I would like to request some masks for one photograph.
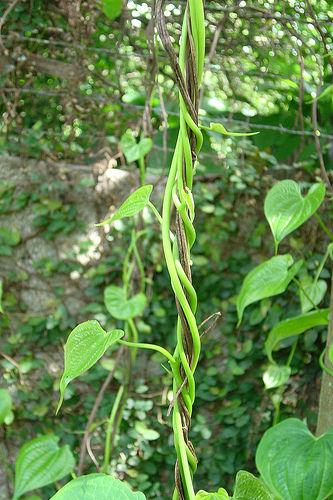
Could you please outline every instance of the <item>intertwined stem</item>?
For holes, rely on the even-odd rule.
[[[327,333],[326,348],[323,357],[323,365],[327,367],[323,372],[320,391],[317,426],[316,433],[319,436],[328,431],[333,425],[333,375],[332,377],[333,364],[328,354],[333,343],[333,267],[332,265],[331,276],[331,284],[329,314],[328,335]]]
[[[198,97],[203,72],[205,44],[204,13],[202,0],[188,0],[183,20],[179,59],[172,46],[166,27],[163,11],[163,0],[156,0],[156,17],[160,37],[169,57],[179,89],[180,119],[180,129],[164,195],[162,219],[162,235],[164,252],[178,311],[177,332],[177,343],[174,355],[175,363],[173,367],[174,382],[173,387],[174,397],[173,420],[174,440],[177,457],[175,472],[176,487],[173,498],[183,500],[192,500],[195,496],[192,478],[197,466],[197,461],[194,449],[189,437],[192,409],[195,397],[195,385],[194,374],[200,354],[200,337],[195,316],[197,305],[196,292],[192,285],[190,251],[196,236],[193,224],[194,216],[194,202],[191,191],[197,155],[202,145],[202,135],[198,125]],[[175,219],[176,237],[172,243],[170,239],[172,204],[175,208]]]

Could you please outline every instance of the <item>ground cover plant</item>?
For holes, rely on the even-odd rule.
[[[38,498],[309,499],[327,499],[333,495],[332,301],[330,297],[332,246],[330,112],[332,97],[332,30],[328,22],[333,16],[328,3],[295,2],[253,5],[190,0],[181,4],[105,1],[92,4],[78,2],[75,8],[61,1],[45,11],[43,2],[12,1],[6,6],[0,26],[1,44],[4,59],[2,144],[8,153],[46,160],[84,161],[85,165],[54,166],[16,167],[14,158],[5,157],[1,168],[0,291],[3,384],[0,390],[1,461],[4,472],[4,498]],[[124,181],[126,192],[110,203],[104,189],[116,167],[126,167],[132,175]],[[48,97],[28,111],[26,94]],[[80,51],[82,64],[75,55],[72,68],[68,58]],[[267,22],[271,30],[269,36],[262,34]],[[277,72],[287,72],[276,85]],[[39,307],[45,294],[45,313]],[[103,157],[108,165],[93,163]],[[79,169],[83,177],[70,177]],[[65,37],[69,25],[73,38]],[[38,253],[45,246],[49,254]]]

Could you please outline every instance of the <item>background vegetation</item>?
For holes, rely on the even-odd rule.
[[[35,275],[51,284],[52,298],[44,313],[33,314],[21,294],[33,273],[14,264],[12,258],[23,259],[27,241],[19,224],[23,214],[30,213],[31,233],[51,247],[57,239],[69,241],[108,213],[109,206],[100,207],[96,220],[87,220],[80,207],[85,196],[93,196],[95,164],[101,162],[131,172],[137,183],[138,162],[128,162],[120,141],[127,129],[152,138],[153,147],[147,158],[147,178],[162,188],[178,130],[177,91],[167,59],[154,33],[153,2],[125,1],[120,16],[111,22],[98,2],[18,0],[0,3],[0,91],[1,95],[0,158],[0,275],[3,282],[3,314],[0,319],[2,386],[9,389],[14,400],[13,420],[1,429],[3,440],[1,450],[4,474],[3,498],[9,498],[17,448],[28,438],[52,431],[78,455],[87,419],[100,388],[115,362],[106,357],[80,381],[72,384],[62,413],[55,417],[62,363],[62,346],[70,330],[80,321],[94,317],[107,324],[118,325],[106,312],[103,300],[104,286],[120,283],[125,240],[130,241],[132,221],[116,225],[105,248],[88,260],[81,257],[91,252],[92,241],[81,240],[78,251],[45,256],[31,255]],[[197,242],[193,250],[194,279],[199,301],[199,322],[219,310],[223,318],[203,339],[203,351],[197,374],[197,394],[192,426],[192,439],[200,459],[196,480],[197,487],[212,491],[218,486],[231,487],[237,469],[254,470],[254,451],[259,438],[271,423],[273,409],[272,394],[265,392],[262,380],[266,359],[263,350],[265,334],[288,310],[289,316],[299,313],[299,300],[292,285],[288,293],[247,308],[241,329],[237,329],[235,299],[245,274],[256,264],[272,255],[269,228],[263,217],[263,198],[276,179],[295,179],[305,187],[318,178],[323,164],[330,173],[333,165],[332,109],[333,105],[332,4],[328,1],[265,1],[252,2],[244,1],[206,2],[207,34],[207,64],[201,106],[203,122],[220,121],[230,130],[259,131],[257,136],[223,139],[215,133],[206,133],[195,182]],[[139,352],[121,431],[112,459],[114,472],[151,498],[167,499],[172,486],[174,457],[168,415],[170,376],[152,355]],[[150,222],[142,244],[150,302],[137,326],[143,340],[174,346],[175,311],[157,233],[147,213],[143,215]],[[295,358],[294,371],[283,397],[283,414],[306,417],[310,426],[315,426],[321,370],[315,361],[324,348],[325,328],[311,331],[302,337]],[[295,253],[306,260],[309,272],[317,267],[323,246],[317,221],[313,219],[288,239]],[[90,442],[93,457],[100,463],[106,422],[122,375],[116,368],[114,379],[107,389],[98,411]],[[166,4],[170,32],[176,41],[179,36],[183,1]],[[66,281],[74,278],[81,292],[79,307],[68,308]],[[15,183],[14,159],[17,170],[24,170],[28,164],[33,174],[23,186]],[[49,498],[55,490],[53,486],[44,488],[40,498]],[[96,470],[88,455],[83,466],[85,471]],[[57,175],[65,163],[69,175]],[[79,171],[84,173],[78,181],[70,176]],[[325,207],[325,218],[330,215],[330,207]]]

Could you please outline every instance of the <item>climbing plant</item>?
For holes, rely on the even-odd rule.
[[[296,316],[286,318],[274,325],[268,334],[265,343],[265,350],[269,363],[263,377],[266,389],[277,389],[272,398],[275,408],[274,424],[278,423],[280,416],[280,407],[283,393],[283,389],[291,374],[291,366],[300,335],[316,327],[329,325],[330,309],[317,307],[324,301],[327,289],[327,282],[321,278],[321,274],[328,260],[332,259],[333,235],[318,213],[318,209],[323,203],[326,191],[325,184],[321,182],[313,184],[305,197],[302,196],[300,187],[295,181],[286,179],[273,186],[266,196],[264,207],[265,216],[270,226],[274,241],[275,256],[254,268],[245,278],[237,300],[237,309],[240,326],[245,308],[255,302],[283,293],[292,281],[298,286],[300,313]],[[279,246],[283,239],[307,221],[311,216],[315,216],[330,241],[313,277],[304,270],[304,260],[301,259],[295,262],[291,254],[278,255]],[[327,393],[325,399],[321,401],[319,410],[318,431],[319,435],[328,430],[333,422],[328,415],[327,406],[331,397]],[[333,372],[331,368],[325,364],[324,357],[327,364],[332,364],[331,333],[331,326],[329,326],[329,333],[326,347],[319,360],[321,366],[326,374],[331,377]],[[281,365],[276,363],[273,353],[280,348],[291,346],[290,353],[285,364]]]
[[[197,303],[196,294],[191,282],[190,257],[190,250],[195,240],[195,231],[193,226],[194,212],[194,204],[191,192],[196,158],[202,144],[202,134],[198,126],[198,106],[199,90],[204,67],[205,38],[203,5],[201,1],[191,0],[188,4],[184,17],[179,57],[179,62],[167,32],[163,11],[163,2],[157,2],[156,13],[161,39],[170,57],[170,61],[177,75],[177,81],[180,91],[180,129],[163,200],[163,208],[161,220],[163,248],[178,311],[177,334],[177,344],[173,356],[162,347],[117,339],[122,343],[134,348],[145,347],[160,351],[167,357],[174,378],[173,389],[173,420],[174,440],[177,457],[175,477],[176,483],[174,498],[194,498],[194,488],[192,480],[196,467],[196,458],[192,443],[189,439],[190,424],[195,392],[194,372],[199,359],[200,349],[200,336],[195,317]],[[81,346],[79,351],[82,360],[89,355],[89,363],[84,365],[84,370],[88,369],[105,351],[110,341],[116,339],[117,331],[101,333],[101,345],[96,347],[96,356],[92,357],[91,337],[97,325],[90,323],[83,326],[84,330],[79,339],[86,337],[86,355]],[[113,218],[119,218],[134,215],[148,203],[149,186],[143,186],[125,202]],[[74,330],[67,341],[64,373],[61,386],[62,399],[66,382],[83,372],[82,368],[74,373],[66,366],[75,355],[75,345],[80,341],[76,337],[77,330]],[[171,233],[171,203],[174,203],[176,210],[176,235]],[[111,304],[110,292],[115,292],[110,290],[106,292],[106,304]],[[133,296],[131,307],[135,308]],[[119,301],[113,301],[119,308]]]
[[[174,49],[163,13],[163,1],[156,0],[156,17],[159,34],[179,89],[179,108],[176,115],[180,122],[164,196],[161,215],[150,199],[152,186],[145,181],[144,157],[153,144],[149,138],[128,132],[121,137],[120,148],[128,163],[138,161],[142,186],[128,197],[112,216],[98,225],[112,225],[116,221],[138,216],[147,207],[160,224],[165,260],[175,300],[173,316],[177,316],[176,340],[173,352],[161,345],[139,342],[135,321],[143,312],[147,302],[144,293],[144,271],[136,243],[145,230],[134,231],[124,260],[122,286],[108,285],[104,292],[105,306],[112,317],[123,323],[120,328],[105,329],[95,319],[79,324],[69,335],[65,348],[64,372],[61,379],[59,410],[68,384],[91,368],[110,349],[113,353],[117,345],[131,349],[128,362],[134,363],[138,348],[153,350],[165,357],[170,366],[164,367],[173,380],[171,403],[173,434],[176,455],[174,500],[182,499],[229,498],[227,491],[221,487],[216,493],[196,492],[195,475],[197,464],[196,452],[191,441],[191,419],[196,390],[196,377],[205,325],[215,321],[221,313],[217,311],[199,326],[196,319],[197,297],[192,280],[192,248],[195,242],[193,182],[204,137],[228,137],[249,136],[255,133],[229,132],[222,124],[211,123],[209,127],[199,122],[198,111],[204,67],[205,37],[203,4],[200,0],[189,0],[183,18],[179,57]],[[266,342],[266,350],[270,363],[264,375],[264,381],[268,390],[277,389],[272,398],[276,411],[274,421],[276,425],[265,434],[258,448],[256,462],[262,480],[245,471],[239,471],[235,480],[234,499],[302,498],[304,490],[306,500],[326,498],[333,492],[330,470],[332,433],[329,429],[317,440],[300,420],[290,419],[278,424],[282,391],[291,373],[291,363],[296,347],[295,341],[287,362],[281,367],[274,362],[273,350],[287,339],[315,326],[325,326],[328,322],[328,310],[317,308],[326,291],[325,283],[319,276],[331,253],[330,245],[314,278],[307,276],[298,280],[302,267],[301,260],[295,262],[291,254],[277,255],[281,241],[317,211],[325,195],[325,186],[321,182],[312,187],[307,197],[303,199],[294,181],[285,181],[273,188],[266,199],[265,212],[273,233],[276,255],[253,270],[246,278],[237,300],[238,318],[241,323],[245,309],[253,303],[281,294],[294,282],[299,288],[302,315],[288,318],[273,327]],[[67,446],[59,447],[55,436],[43,436],[25,444],[17,455],[14,498],[72,474],[73,479],[51,498],[62,499],[89,497],[109,498],[145,498],[142,493],[132,492],[124,483],[109,476],[112,445],[111,433],[118,433],[130,371],[126,369],[106,424],[104,463],[100,473],[75,478],[73,457]],[[2,396],[1,422],[10,423],[13,417],[11,397],[6,391]],[[286,462],[294,457],[300,446],[304,452],[294,464],[294,475],[286,479],[286,467],[281,467],[281,456]],[[18,242],[15,233],[6,231],[2,236],[3,251],[9,253]],[[103,2],[103,11],[113,20],[121,11],[121,2],[115,2],[111,9],[110,2]],[[251,173],[235,175],[233,181],[241,191],[252,180]],[[49,234],[52,227],[45,218],[45,207],[42,205],[37,224]],[[138,290],[131,289],[130,282],[134,264],[142,279]],[[333,359],[331,349],[326,349],[326,361],[320,360],[326,374],[331,375],[327,360]],[[308,461],[317,463],[318,471],[308,467]],[[208,213],[216,210],[212,203],[205,206]],[[287,211],[290,206],[294,207],[294,212]],[[170,323],[170,334],[175,331]]]

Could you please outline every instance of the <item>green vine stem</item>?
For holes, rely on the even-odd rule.
[[[329,238],[332,242],[333,240],[333,234],[330,230],[326,225],[321,217],[318,213],[315,213],[314,216],[317,220],[319,224],[323,230]]]
[[[121,385],[118,390],[115,401],[112,407],[109,419],[108,420],[106,434],[105,444],[104,457],[103,466],[101,471],[107,474],[110,461],[111,453],[111,444],[112,440],[111,439],[118,410],[120,406],[124,391],[124,385]]]
[[[302,285],[302,284],[297,278],[293,278],[292,281],[296,284],[299,289],[304,295],[313,307],[314,309],[319,310],[319,307],[315,304],[310,296]],[[316,279],[315,282],[316,284]]]
[[[273,400],[274,408],[274,413],[273,420],[272,424],[273,426],[279,423],[280,419],[280,411],[283,395],[286,387],[286,383],[281,386],[280,386],[276,392],[277,400],[274,402]],[[287,361],[285,366],[290,367],[294,356],[295,354],[298,343],[299,338],[296,338],[292,345]]]
[[[104,458],[103,463],[102,472],[107,473],[113,451],[119,431],[123,416],[124,410],[128,396],[132,374],[132,370],[136,359],[137,349],[135,348],[129,351],[125,357],[125,363],[123,369],[123,381],[118,389],[107,424],[107,428],[105,437]],[[138,240],[146,233],[146,230],[137,231],[133,230],[131,236],[131,241],[127,252],[124,259],[122,276],[123,282],[123,286],[128,294],[135,266],[139,273],[139,282],[137,287],[140,292],[144,292],[146,279],[143,264],[137,245]],[[124,327],[129,343],[123,345],[128,345],[133,347],[138,340],[138,333],[134,319],[129,319],[124,322]],[[131,262],[131,257],[134,260]]]
[[[330,359],[328,354],[333,343],[333,267],[331,267],[331,287],[329,308],[330,312],[329,315],[329,320],[325,351],[323,355],[319,361],[322,361],[322,366],[323,370],[320,394],[319,399],[319,407],[316,434],[318,437],[332,427],[333,416],[333,400],[332,396],[333,378],[333,374],[329,374],[332,369],[333,371],[333,364]]]
[[[143,185],[144,185],[145,181],[146,170],[145,167],[145,161],[143,156],[141,156],[138,161],[140,174],[140,184]]]
[[[151,350],[158,352],[167,358],[172,368],[176,363],[176,362],[174,358],[171,354],[171,353],[161,346],[155,344],[145,343],[133,342],[122,340],[118,340],[118,343],[129,347],[135,348],[140,348],[144,349]]]
[[[194,374],[199,358],[201,345],[199,332],[195,316],[197,305],[196,291],[192,285],[190,251],[196,238],[193,222],[194,218],[194,201],[191,193],[197,155],[202,145],[202,134],[198,126],[198,96],[204,68],[205,37],[203,0],[188,0],[183,19],[179,58],[177,58],[168,34],[163,12],[163,0],[158,0],[156,4],[157,23],[160,37],[169,57],[179,88],[180,128],[164,194],[162,216],[162,237],[164,253],[178,312],[177,330],[177,342],[174,354],[175,364],[173,368],[174,381],[173,386],[174,405],[173,410],[173,423],[174,441],[177,457],[175,469],[175,490],[173,496],[174,500],[193,500],[195,496],[193,478],[197,465],[197,460],[193,446],[189,438],[192,410],[195,397],[195,383]],[[173,242],[169,239],[172,221],[176,229],[176,237]],[[172,205],[176,208],[174,220],[171,221]]]
[[[325,361],[326,347],[322,352],[319,358],[319,362],[320,366],[322,369],[324,371],[329,375],[332,377],[333,377],[333,372],[332,368],[329,367],[325,365]]]
[[[319,266],[315,276],[314,283],[316,284],[325,265],[327,260],[331,255],[332,257],[332,243],[330,243],[327,247],[326,251]]]

